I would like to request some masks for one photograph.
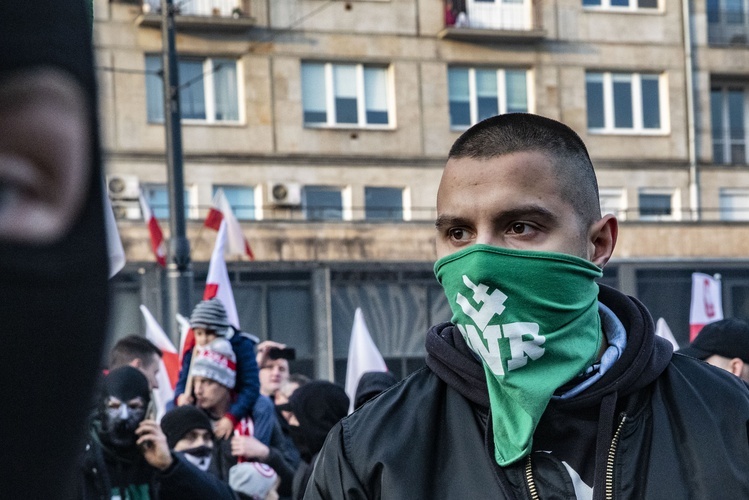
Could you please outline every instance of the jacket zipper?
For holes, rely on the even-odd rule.
[[[536,488],[535,482],[533,478],[532,471],[532,467],[531,456],[530,454],[526,457],[525,470],[525,477],[530,495],[532,500],[540,500]]]
[[[614,460],[621,432],[627,418],[627,414],[622,414],[621,420],[617,428],[612,440],[608,455],[606,471],[606,478],[605,482],[606,494],[605,496],[606,500],[613,500],[613,486]],[[525,477],[529,492],[532,500],[540,500],[533,477],[531,455],[526,456],[525,469]]]
[[[623,413],[619,424],[614,435],[609,451],[606,469],[606,477],[605,484],[606,492],[605,496],[606,500],[614,500],[613,487],[614,461],[619,440],[622,429],[627,419],[627,415]]]

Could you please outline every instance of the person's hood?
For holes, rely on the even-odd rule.
[[[604,492],[605,464],[615,422],[617,402],[650,384],[665,370],[673,354],[673,348],[667,340],[656,336],[653,320],[646,308],[637,300],[603,285],[599,285],[599,301],[610,308],[621,322],[627,333],[627,345],[618,361],[596,382],[580,394],[568,399],[555,398],[551,400],[545,414],[592,415],[597,429],[592,429],[595,434],[594,481],[594,491]],[[434,326],[428,333],[426,343],[428,367],[444,382],[485,411],[489,412],[489,398],[484,369],[468,347],[457,328],[449,322]]]
[[[656,336],[652,317],[641,302],[604,285],[600,285],[599,300],[613,311],[627,332],[627,345],[619,360],[592,386],[577,396],[563,400],[556,400],[552,403],[557,407],[571,408],[592,407],[600,404],[605,396],[614,393],[621,397],[626,396],[646,386],[656,379],[669,363],[673,350],[669,342]],[[489,400],[484,368],[465,342],[457,328],[452,323],[442,323],[431,328],[427,334],[426,345],[427,354],[426,363],[437,376],[472,402],[484,408],[489,409]]]

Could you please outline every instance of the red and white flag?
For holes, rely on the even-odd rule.
[[[174,399],[174,391],[178,378],[180,367],[179,355],[176,349],[162,328],[145,305],[140,305],[140,309],[145,319],[146,325],[146,338],[162,351],[161,366],[157,375],[157,379],[159,386],[154,392],[154,402],[156,406],[156,416],[158,422],[166,411],[166,403]]]
[[[229,323],[239,330],[238,314],[224,257],[224,250],[227,238],[227,228],[226,221],[222,221],[219,226],[218,233],[209,266],[208,274],[204,291],[203,300],[207,300],[216,297],[221,301],[226,311]],[[194,336],[191,328],[187,334],[182,351],[182,356],[187,351],[192,350],[195,345]]]
[[[345,387],[345,391],[349,397],[350,401],[349,414],[353,411],[354,407],[356,390],[358,385],[359,380],[364,373],[374,371],[388,372],[388,369],[382,356],[371,337],[362,313],[361,308],[357,308],[355,314],[352,330],[348,356]]]
[[[166,267],[166,248],[162,231],[159,224],[145,198],[142,192],[139,195],[139,199],[143,218],[147,225],[149,231],[152,251],[153,251],[157,261],[162,267]]]
[[[226,252],[230,255],[246,255],[250,260],[254,260],[254,255],[249,244],[242,231],[241,227],[232,210],[231,206],[222,189],[218,189],[215,195],[207,217],[204,224],[207,227],[218,231],[222,221],[226,222],[227,230],[226,228],[227,237]]]
[[[707,324],[723,319],[722,298],[722,292],[721,281],[712,276],[702,273],[692,273],[692,286],[690,316],[690,342],[693,341],[702,328]]]

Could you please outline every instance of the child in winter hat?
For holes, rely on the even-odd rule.
[[[219,299],[214,297],[200,302],[196,305],[190,317],[190,324],[195,340],[195,350],[189,350],[184,354],[178,382],[175,389],[176,403],[180,406],[194,402],[191,386],[188,382],[188,378],[196,375],[193,358],[197,361],[198,351],[216,340],[224,340],[233,352],[235,369],[231,386],[221,383],[235,391],[237,396],[228,413],[217,423],[214,432],[217,438],[227,438],[231,436],[235,425],[244,418],[253,416],[253,409],[259,395],[259,375],[255,353],[256,338],[233,327],[229,322],[225,307]],[[267,435],[268,442],[273,427],[269,423],[257,431],[258,440]],[[262,421],[271,420],[255,415],[255,420]],[[266,413],[273,413],[270,409]]]

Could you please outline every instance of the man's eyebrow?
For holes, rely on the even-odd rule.
[[[496,215],[495,219],[499,221],[507,221],[515,219],[521,219],[529,217],[541,218],[556,223],[559,217],[545,207],[535,204],[529,204],[523,206],[517,207],[500,213]]]
[[[454,226],[464,226],[469,224],[468,220],[464,218],[460,217],[445,215],[439,215],[435,221],[435,228],[438,230],[442,230],[447,227]]]

